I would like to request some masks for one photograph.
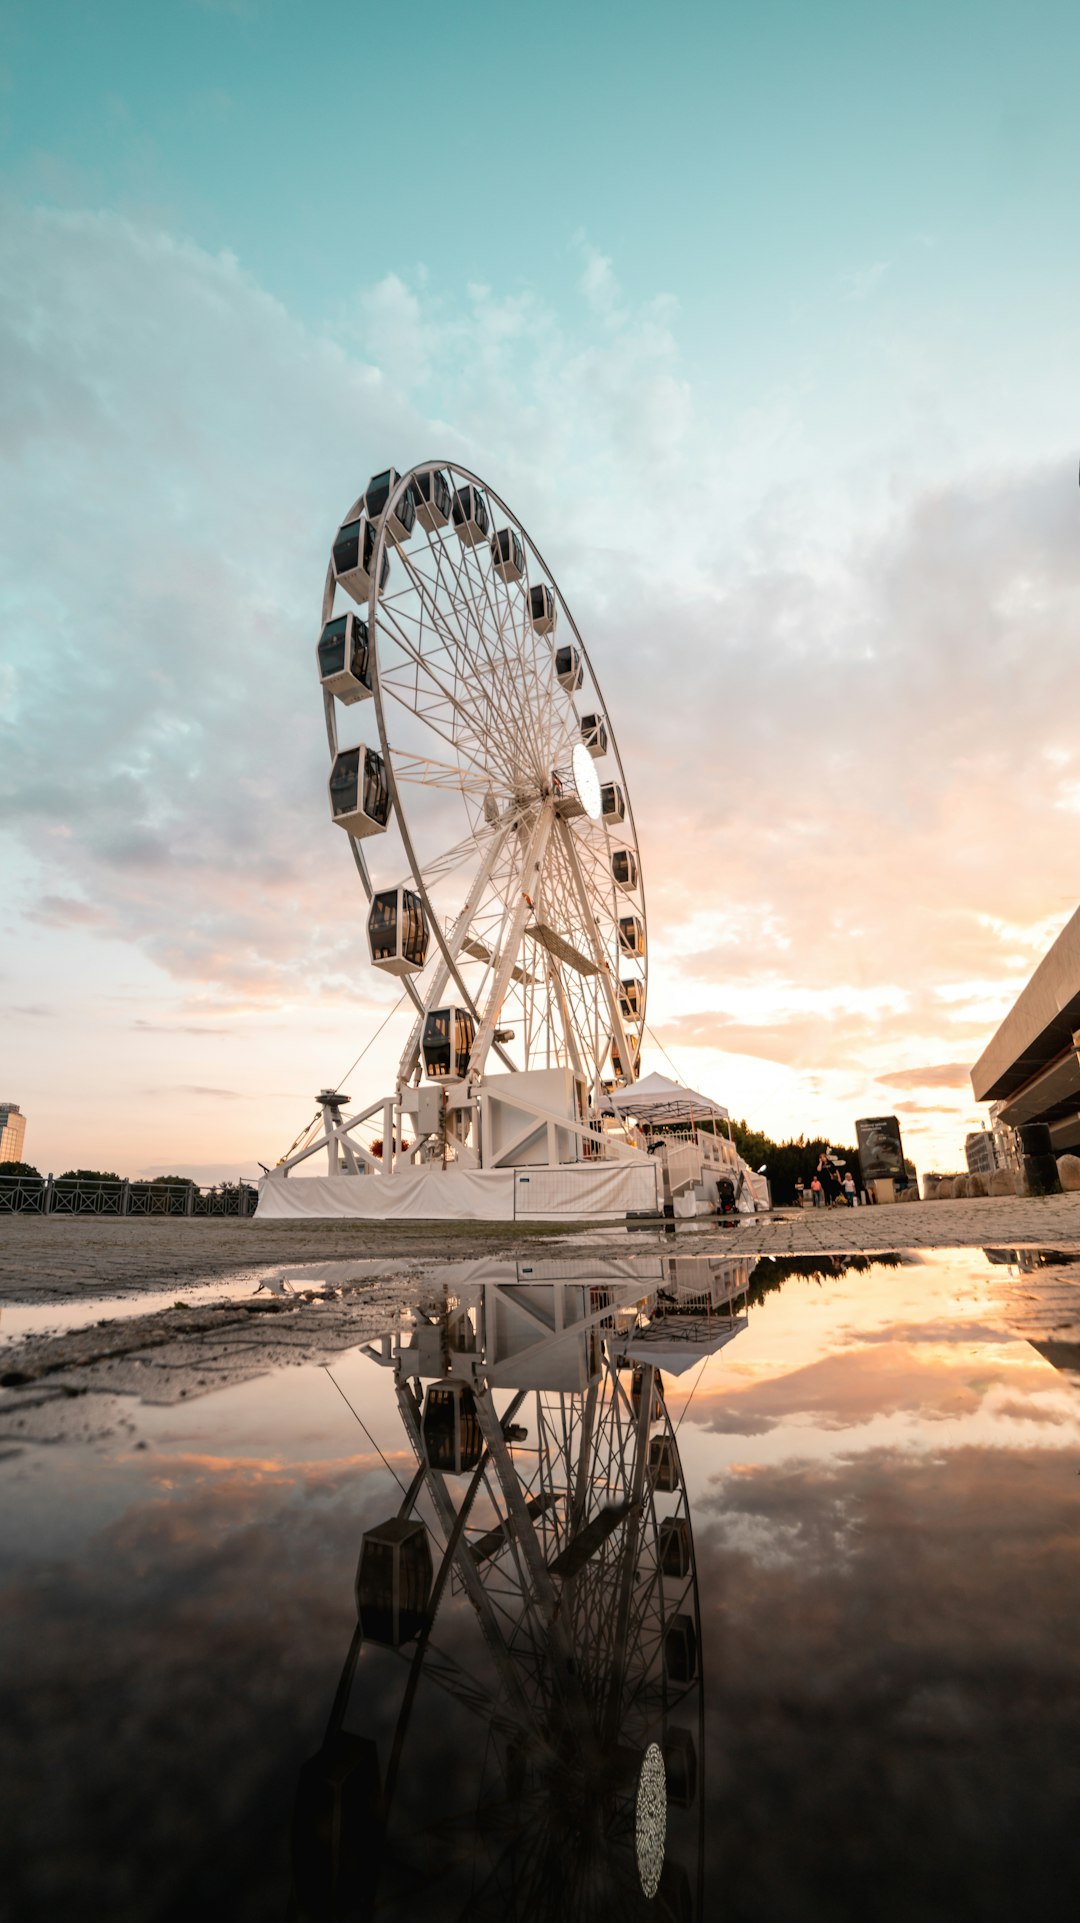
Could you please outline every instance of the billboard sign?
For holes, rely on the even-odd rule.
[[[903,1183],[907,1181],[899,1122],[895,1115],[861,1119],[856,1122],[857,1143],[864,1184],[880,1179],[890,1179]]]

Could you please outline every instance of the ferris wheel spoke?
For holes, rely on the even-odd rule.
[[[467,552],[462,548],[460,571],[457,558],[452,555],[447,541],[440,538],[437,545],[433,544],[440,584],[446,586],[450,604],[466,611],[467,619],[461,626],[461,642],[466,660],[475,676],[475,664],[468,650],[467,629],[471,628],[482,651],[487,672],[483,688],[492,730],[510,732],[515,752],[521,753],[527,733],[526,718],[521,710],[514,677],[510,677],[510,686],[506,686],[506,676],[500,672],[502,650],[491,647],[468,576]],[[505,713],[496,706],[495,693],[500,688],[507,699]]]
[[[490,761],[488,731],[482,713],[467,702],[436,673],[429,657],[424,656],[407,631],[398,611],[385,608],[387,620],[415,672],[411,701],[408,681],[402,682],[393,669],[382,675],[382,682],[403,706],[410,709],[424,724],[440,734],[448,743],[466,752],[479,763]],[[419,678],[421,673],[438,698],[434,704],[420,701]],[[440,713],[440,705],[449,711],[454,723],[449,730]]]
[[[525,687],[520,671],[511,675],[503,690],[506,697],[511,723],[515,750],[520,768],[538,776],[547,771],[546,745],[524,698]],[[477,630],[489,659],[498,658],[505,652],[505,640],[490,597],[487,578],[474,551],[467,555],[462,551],[461,566]],[[484,618],[485,606],[491,617],[494,634],[490,634]],[[520,660],[514,664],[520,669]]]
[[[454,718],[450,739],[457,739],[457,730],[464,729],[460,745],[469,747],[474,759],[490,761],[492,752],[492,724],[496,717],[490,690],[491,676],[480,679],[471,668],[464,625],[458,635],[446,617],[448,609],[456,605],[455,597],[448,593],[441,602],[441,621],[434,603],[427,603],[422,594],[420,614],[410,616],[404,605],[392,598],[380,605],[414,670],[414,712],[430,716],[430,704],[421,704],[419,684],[421,674]],[[425,632],[437,638],[437,654],[424,650]],[[407,559],[406,564],[414,583],[422,583],[423,579]],[[438,665],[439,654],[445,655],[451,681]],[[398,697],[406,707],[411,705],[404,689],[396,688]],[[410,619],[417,633],[408,632]],[[425,610],[429,613],[425,629]]]
[[[419,701],[419,679],[421,675],[436,689],[444,701],[464,717],[479,736],[485,732],[485,692],[468,672],[468,654],[463,652],[466,643],[456,635],[446,617],[452,602],[443,601],[441,622],[437,624],[422,596],[418,608],[412,606],[407,592],[385,598],[380,607],[394,627],[398,641],[413,665],[416,678],[416,697]]]
[[[470,793],[483,800],[492,790],[492,784],[485,771],[438,760],[430,756],[405,754],[393,758],[394,773],[397,781],[464,794]],[[505,790],[506,799],[512,800],[512,791]]]

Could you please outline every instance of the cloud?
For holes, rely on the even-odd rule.
[[[853,270],[842,277],[841,286],[845,298],[853,302],[863,302],[876,292],[888,273],[890,262],[880,260]]]
[[[963,1063],[947,1063],[935,1066],[902,1070],[878,1074],[875,1079],[891,1087],[920,1089],[937,1088],[960,1089],[970,1092],[970,1068]]]
[[[201,1036],[220,1036],[229,1035],[235,1032],[232,1028],[221,1026],[211,1027],[183,1022],[173,1024],[152,1022],[142,1018],[136,1018],[132,1024],[133,1029],[161,1034],[183,1034]]]
[[[29,918],[50,927],[93,926],[102,924],[108,918],[102,909],[73,897],[47,894],[42,896],[29,911]]]

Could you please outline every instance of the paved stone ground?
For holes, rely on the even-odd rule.
[[[0,1216],[0,1303],[33,1303],[188,1286],[210,1278],[258,1274],[277,1264],[380,1258],[387,1262],[387,1279],[435,1259],[456,1260],[582,1233],[579,1227],[561,1229],[545,1223],[520,1225],[272,1222],[165,1219],[48,1218]],[[1055,1197],[963,1199],[872,1208],[780,1211],[769,1217],[740,1217],[728,1222],[679,1225],[688,1249],[770,1255],[861,1252],[971,1246],[1080,1249],[1080,1191]],[[609,1235],[613,1247],[627,1248],[626,1231],[589,1230],[594,1248]],[[632,1232],[644,1244],[664,1231],[641,1229]]]
[[[750,1218],[736,1233],[739,1252],[767,1254],[796,1254],[820,1252],[880,1252],[888,1250],[987,1246],[1017,1248],[1080,1249],[1080,1191],[1049,1197],[1004,1197],[948,1200],[853,1209],[843,1207],[781,1211],[769,1217]]]
[[[307,1222],[165,1218],[40,1217],[0,1216],[0,1305],[182,1286],[225,1275],[258,1274],[277,1264],[385,1257],[388,1263],[464,1259],[521,1243],[552,1239],[551,1225]]]

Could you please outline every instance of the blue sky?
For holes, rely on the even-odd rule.
[[[4,615],[4,987],[13,1009],[3,1093],[32,1113],[30,1152],[44,1164],[246,1166],[286,1145],[310,1091],[350,1060],[379,1004],[352,981],[336,854],[322,831],[320,717],[309,686],[310,638],[329,533],[370,470],[443,451],[476,465],[521,511],[589,636],[652,843],[653,1022],[683,1068],[774,1132],[821,1126],[850,1135],[853,1114],[903,1101],[917,1159],[951,1164],[972,1106],[960,1075],[1075,899],[1077,498],[1079,15],[1068,7],[544,8],[71,4],[8,5],[0,31]]]
[[[660,22],[654,7],[551,6],[530,10],[422,3],[401,9],[251,0],[251,4],[52,5],[7,7],[4,157],[17,188],[37,198],[112,207],[157,220],[213,251],[227,249],[298,317],[323,326],[348,309],[359,284],[391,270],[456,295],[471,282],[546,292],[557,311],[567,302],[567,246],[578,228],[615,259],[630,300],[673,291],[684,319],[688,364],[724,393],[776,379],[780,370],[846,359],[859,327],[838,325],[835,296],[894,279],[887,315],[901,325],[918,306],[921,336],[958,364],[1015,328],[1054,335],[1068,323],[1076,279],[1070,244],[1077,145],[1074,84],[1080,29],[1074,7],[993,5],[682,7]]]

